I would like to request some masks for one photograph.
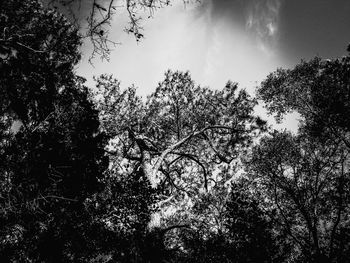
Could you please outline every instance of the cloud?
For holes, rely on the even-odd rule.
[[[247,9],[246,28],[254,33],[259,44],[263,46],[268,46],[273,49],[277,43],[279,30],[280,8],[281,10],[282,0],[255,0],[250,2],[250,4]]]
[[[203,5],[202,10],[210,9],[213,20],[218,20],[225,19],[227,22],[240,27],[253,37],[256,42],[256,44],[260,49],[266,53],[272,52],[277,47],[279,34],[280,12],[283,2],[283,0],[206,0]]]

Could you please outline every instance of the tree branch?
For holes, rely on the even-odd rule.
[[[196,156],[189,154],[177,152],[172,152],[170,153],[175,154],[189,159],[193,161],[199,165],[202,169],[203,170],[204,184],[205,190],[208,191],[208,181],[207,172],[205,167],[196,157]]]
[[[193,137],[195,137],[204,133],[205,131],[213,129],[225,129],[232,130],[232,127],[221,125],[211,125],[213,126],[208,126],[198,131],[192,133],[185,137],[179,141],[175,143],[162,152],[160,156],[157,160],[152,170],[152,178],[155,176],[164,160],[167,155],[172,152],[179,147],[188,141]]]

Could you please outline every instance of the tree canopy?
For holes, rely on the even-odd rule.
[[[83,86],[84,80],[74,74],[73,67],[78,61],[80,57],[78,50],[80,43],[80,38],[77,32],[64,17],[54,11],[46,10],[36,1],[1,1],[1,17],[5,22],[0,25],[2,36],[1,42],[0,79],[0,125],[1,129],[0,138],[0,174],[0,199],[1,207],[0,218],[1,262],[29,262],[33,261],[56,262],[58,258],[62,261],[72,260],[77,261],[85,257],[92,242],[86,238],[90,218],[83,206],[86,198],[102,188],[100,182],[109,160],[104,155],[103,149],[108,139],[99,130],[98,114],[89,100],[87,88]]]
[[[348,262],[350,257],[350,241],[349,112],[350,55],[337,59],[324,60],[320,58],[300,62],[294,69],[279,69],[268,76],[257,89],[258,97],[280,123],[287,112],[296,111],[302,116],[297,134],[274,130],[253,111],[259,101],[230,81],[219,90],[195,84],[189,72],[168,70],[153,92],[146,98],[138,97],[135,85],[123,90],[118,80],[105,74],[95,78],[95,87],[86,87],[84,79],[73,71],[80,58],[80,47],[83,37],[65,16],[40,4],[37,0],[11,0],[0,3],[0,262],[132,262],[136,263],[205,262]],[[95,37],[102,30],[113,14],[113,1],[100,2],[92,1],[90,36]],[[149,10],[172,3],[168,1],[126,1],[131,19],[135,19],[129,30],[136,34],[140,25],[136,13],[143,7]],[[77,2],[62,0],[60,4],[73,4]],[[95,17],[99,12],[102,20]]]
[[[201,187],[206,191],[219,181],[229,180],[230,177],[218,179],[214,174],[215,169],[233,166],[239,155],[244,152],[252,141],[253,136],[264,130],[266,123],[259,118],[253,115],[253,108],[257,103],[243,90],[237,91],[237,84],[229,82],[223,90],[215,91],[195,85],[188,73],[166,71],[164,82],[160,82],[156,90],[144,101],[136,95],[134,87],[121,91],[118,81],[109,76],[104,75],[97,79],[96,105],[100,113],[100,118],[103,129],[112,139],[107,151],[111,156],[112,164],[119,173],[127,172],[136,169],[141,169],[153,186],[162,189],[168,198],[179,193],[190,195],[196,195]]]
[[[258,146],[253,148],[252,158],[249,163],[249,173],[256,181],[257,189],[266,200],[265,208],[275,213],[276,220],[278,220],[280,231],[284,232],[295,247],[294,256],[299,256],[307,261],[312,260],[316,262],[342,261],[344,256],[348,253],[347,249],[340,245],[346,238],[346,230],[349,226],[346,217],[349,199],[349,180],[347,168],[348,152],[340,143],[326,146],[305,135],[294,136],[289,133],[282,133],[276,132],[269,137],[265,137]]]
[[[302,118],[302,128],[307,130],[309,134],[312,134],[319,137],[323,134],[327,137],[340,137],[345,145],[350,146],[348,137],[349,127],[349,87],[350,77],[349,73],[350,65],[350,56],[348,55],[338,59],[324,60],[319,57],[307,62],[303,61],[293,69],[280,69],[269,75],[258,90],[258,96],[265,102],[270,113],[275,114],[277,119],[281,121],[284,114],[293,111],[298,112]]]
[[[348,239],[348,221],[346,216],[349,203],[348,165],[349,159],[349,126],[347,122],[349,107],[349,55],[337,59],[325,60],[316,58],[307,62],[303,61],[293,69],[280,69],[270,74],[258,89],[258,95],[265,102],[270,113],[276,114],[277,121],[281,121],[284,114],[293,111],[299,112],[301,119],[298,134],[294,135],[284,132],[274,132],[269,137],[265,137],[253,150],[252,157],[248,165],[250,173],[256,179],[259,186],[275,208],[280,219],[281,226],[294,244],[298,255],[305,261],[322,262],[342,262],[349,254],[346,244]]]

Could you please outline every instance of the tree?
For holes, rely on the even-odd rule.
[[[231,256],[231,262],[277,262],[281,260],[276,250],[276,246],[273,235],[272,226],[272,222],[261,208],[261,201],[256,199],[250,192],[249,185],[251,183],[243,179],[233,182],[231,190],[230,197],[225,204],[226,211],[224,223],[227,233],[227,238],[229,245]]]
[[[175,197],[173,201],[181,194],[192,195],[196,194],[195,188],[209,189],[216,179],[213,175],[213,170],[219,166],[234,166],[234,161],[238,156],[251,142],[253,136],[265,128],[265,122],[253,115],[253,109],[257,102],[243,90],[237,92],[237,85],[229,82],[223,90],[215,91],[195,85],[188,73],[167,71],[165,75],[165,80],[160,82],[155,92],[148,97],[146,102],[136,95],[134,86],[121,92],[118,81],[109,76],[104,75],[97,79],[96,105],[100,113],[100,119],[103,126],[103,130],[113,138],[107,150],[114,164],[115,169],[121,174],[137,168],[142,170],[153,186],[162,189],[169,199]],[[220,178],[225,181],[231,178]]]
[[[349,189],[348,163],[350,146],[349,141],[349,107],[350,57],[348,55],[338,59],[323,60],[318,57],[308,62],[303,61],[293,69],[289,70],[280,69],[268,76],[258,89],[258,96],[265,102],[270,113],[276,114],[277,120],[281,121],[284,114],[293,111],[298,112],[302,117],[298,136],[292,136],[288,134],[274,134],[271,139],[266,138],[256,150],[253,158],[254,174],[263,180],[269,178],[269,195],[274,197],[275,205],[280,205],[279,209],[284,222],[283,226],[300,249],[304,253],[304,257],[318,261],[324,260],[340,262],[349,255],[348,249],[340,239],[348,240],[348,226],[345,216],[347,212]],[[290,199],[290,205],[292,209],[288,209],[287,200]],[[295,211],[299,211],[300,215],[296,218]],[[309,233],[310,237],[306,238],[305,233]]]
[[[5,262],[30,262],[34,261],[57,262],[79,262],[95,252],[92,224],[92,219],[85,209],[85,200],[101,188],[101,180],[108,163],[103,150],[107,139],[104,134],[100,133],[98,115],[89,99],[87,88],[83,86],[84,80],[74,74],[73,68],[80,58],[78,50],[80,45],[80,37],[77,31],[63,16],[54,11],[46,10],[36,0],[12,1],[1,2],[0,17],[5,22],[0,24],[1,35],[0,44],[0,143],[1,147],[0,154],[0,259]]]
[[[93,237],[93,240],[98,240],[95,243],[99,249],[96,258],[107,258],[114,261],[121,262],[146,262],[150,240],[149,237],[150,233],[148,225],[150,221],[152,213],[158,211],[154,206],[157,200],[157,191],[151,188],[147,178],[139,171],[135,171],[130,174],[119,175],[108,170],[104,180],[104,189],[99,193],[89,198],[86,204],[87,209],[93,217],[94,226],[99,234],[98,238]]]
[[[221,201],[222,208],[221,217],[217,217],[217,226],[221,228],[217,232],[203,224],[201,228],[197,226],[193,226],[189,229],[183,228],[179,234],[181,251],[178,257],[174,262],[281,262],[282,258],[278,255],[273,234],[272,222],[267,215],[262,209],[258,199],[254,197],[251,191],[249,182],[241,177],[231,184],[229,193],[224,201]],[[213,201],[210,201],[207,209],[214,209],[210,205]],[[204,210],[202,216],[205,216],[208,212]],[[202,203],[204,207],[208,203]]]
[[[281,233],[285,233],[289,238],[285,240],[285,244],[292,243],[294,247],[293,255],[298,259],[309,262],[341,262],[349,256],[349,249],[341,240],[343,233],[347,233],[349,228],[347,217],[349,205],[350,189],[348,168],[348,151],[338,138],[338,144],[326,145],[303,133],[296,136],[286,132],[276,132],[267,137],[263,138],[258,146],[253,148],[252,156],[247,165],[248,172],[256,182],[258,190],[266,201],[266,209],[276,212],[277,220],[274,225]]]
[[[348,84],[350,80],[350,56],[348,55],[338,59],[323,60],[317,57],[307,62],[303,61],[294,68],[290,70],[280,69],[269,75],[257,90],[259,98],[265,102],[270,113],[276,114],[277,120],[281,121],[284,114],[295,111],[302,116],[301,128],[307,130],[307,133],[313,136],[329,138],[341,138],[345,145],[350,148],[349,137],[350,117],[350,89]]]
[[[111,163],[111,173],[123,180],[128,180],[133,173],[138,172],[142,174],[147,178],[146,183],[150,184],[158,192],[158,197],[154,206],[160,209],[158,213],[163,214],[168,209],[176,210],[176,216],[162,217],[159,225],[153,225],[145,237],[148,245],[147,251],[159,250],[164,252],[155,260],[155,253],[151,252],[144,256],[152,262],[158,262],[162,260],[170,260],[180,255],[181,239],[178,234],[182,231],[195,231],[199,225],[195,217],[207,218],[215,218],[216,213],[193,214],[192,205],[202,192],[207,192],[208,196],[218,197],[220,193],[226,192],[226,182],[231,180],[238,168],[238,158],[248,147],[255,136],[265,129],[266,123],[253,115],[253,109],[257,102],[243,90],[239,91],[236,84],[229,82],[223,90],[215,91],[195,85],[188,73],[167,71],[164,80],[160,82],[155,92],[145,100],[136,95],[136,88],[132,86],[124,91],[120,89],[119,82],[110,76],[103,75],[96,79],[97,85],[94,96],[96,106],[99,112],[103,131],[112,138],[106,150],[110,157]],[[205,229],[212,232],[215,226],[211,225]],[[221,190],[214,191],[219,185]]]

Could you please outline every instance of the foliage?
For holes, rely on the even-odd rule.
[[[349,226],[346,216],[349,203],[349,176],[348,172],[349,150],[349,105],[350,57],[348,55],[338,59],[323,60],[316,58],[308,62],[303,61],[291,70],[280,69],[269,75],[258,89],[258,95],[265,102],[270,113],[275,113],[277,118],[280,122],[284,114],[293,111],[298,112],[302,118],[297,137],[287,133],[274,133],[271,138],[266,137],[254,150],[250,166],[251,171],[278,212],[282,229],[289,235],[290,241],[295,245],[297,252],[305,261],[326,262],[342,262],[349,254],[348,248],[340,238],[348,239],[340,233],[347,233]]]
[[[349,175],[347,169],[348,153],[339,141],[337,145],[322,145],[311,137],[302,134],[295,136],[288,133],[275,132],[269,137],[263,138],[260,144],[255,147],[248,165],[250,174],[257,182],[257,191],[262,191],[265,199],[267,209],[276,211],[278,222],[275,227],[280,231],[285,231],[295,248],[294,254],[307,261],[323,262],[325,260],[342,262],[338,260],[347,256],[349,252],[340,245],[342,241],[337,239],[343,228],[349,228],[346,215],[348,211],[350,194]]]
[[[136,89],[132,87],[122,91],[118,81],[109,76],[104,75],[97,79],[97,90],[94,96],[96,106],[99,111],[103,130],[112,138],[107,151],[110,156],[112,172],[120,175],[127,174],[140,169],[152,187],[157,189],[159,197],[155,206],[160,209],[161,219],[158,227],[165,228],[175,225],[200,225],[199,218],[215,220],[216,212],[212,211],[197,213],[191,209],[193,205],[203,192],[214,193],[215,188],[221,185],[221,192],[225,191],[225,183],[231,179],[238,166],[238,158],[248,147],[254,136],[265,129],[265,122],[253,115],[253,109],[257,102],[243,90],[239,91],[236,84],[229,82],[223,90],[215,91],[195,85],[188,73],[167,71],[164,80],[160,82],[155,92],[148,97],[146,101],[136,95]],[[213,194],[212,204],[215,205],[215,200],[219,195]],[[207,229],[215,227],[215,223],[210,223]],[[219,174],[220,170],[229,172]]]
[[[280,69],[275,72],[270,74],[258,90],[259,97],[267,104],[267,108],[271,113],[275,113],[278,120],[281,120],[284,114],[293,111],[298,112],[302,118],[302,129],[306,130],[308,134],[320,137],[323,135],[327,138],[333,137],[342,139],[344,144],[350,147],[349,139],[350,115],[350,90],[349,86],[350,78],[350,56],[348,55],[338,59],[324,60],[316,58],[308,62],[303,61],[294,68],[290,70]]]
[[[86,203],[88,212],[93,215],[95,224],[102,232],[104,236],[98,237],[100,249],[98,253],[118,262],[144,262],[141,260],[147,256],[149,245],[147,241],[149,234],[148,224],[152,213],[157,212],[153,205],[157,198],[157,192],[150,187],[149,183],[141,171],[134,171],[133,173],[122,176],[110,172],[104,179],[105,186],[104,190],[90,198]]]
[[[226,203],[225,226],[227,230],[228,239],[231,247],[231,252],[233,255],[231,261],[234,262],[272,262],[274,257],[276,257],[274,249],[275,244],[273,238],[271,222],[260,206],[259,201],[249,191],[249,185],[243,180],[233,183],[231,190],[230,198]]]
[[[251,143],[253,138],[266,128],[265,122],[253,115],[253,109],[257,102],[243,90],[239,91],[236,84],[229,82],[223,90],[215,91],[195,85],[188,73],[166,71],[165,80],[160,82],[155,92],[145,100],[137,96],[135,86],[122,91],[119,82],[110,76],[103,75],[96,79],[97,85],[94,96],[95,104],[99,112],[103,130],[112,138],[106,152],[110,155],[111,165],[111,172],[122,178],[126,178],[135,171],[140,171],[151,185],[158,193],[156,207],[160,209],[160,214],[166,211],[176,211],[175,216],[161,218],[160,225],[155,225],[149,234],[155,242],[147,241],[154,246],[147,249],[151,251],[155,250],[164,251],[163,257],[167,258],[178,250],[174,248],[179,240],[179,230],[165,230],[174,228],[200,227],[208,231],[212,231],[216,228],[215,219],[220,213],[202,210],[197,212],[191,208],[197,198],[213,197],[206,200],[208,205],[222,207],[220,193],[227,192],[227,185],[238,168],[238,157],[245,152]],[[209,224],[203,225],[205,219],[212,218],[213,222]],[[200,222],[201,216],[204,220]]]
[[[154,93],[149,96],[145,102],[136,95],[134,86],[122,92],[118,82],[111,77],[104,75],[97,79],[97,85],[98,91],[95,95],[96,101],[104,131],[114,138],[110,144],[109,153],[115,156],[116,167],[121,173],[136,166],[143,170],[145,174],[155,186],[164,185],[171,189],[181,187],[186,191],[186,184],[181,184],[181,180],[187,180],[187,184],[203,185],[206,190],[209,186],[209,177],[215,165],[224,164],[230,164],[252,141],[251,136],[265,128],[265,122],[253,115],[253,107],[257,104],[243,89],[237,93],[237,85],[229,82],[222,91],[213,91],[207,88],[195,86],[188,73],[174,72],[168,71],[165,76],[165,80],[161,82]],[[197,176],[182,176],[185,174],[192,174]]]
[[[230,191],[224,202],[221,217],[215,224],[221,225],[220,230],[215,232],[206,227],[203,229],[199,228],[183,229],[180,234],[182,244],[183,244],[182,252],[176,262],[273,262],[277,257],[271,222],[265,213],[260,207],[258,200],[254,198],[250,192],[249,186],[249,182],[241,179],[231,185]],[[278,258],[275,262],[280,262],[282,258]],[[204,210],[203,214],[208,213]]]
[[[84,203],[86,198],[100,189],[100,181],[108,161],[104,155],[103,149],[107,138],[98,130],[99,124],[97,112],[89,100],[86,89],[83,85],[84,80],[74,75],[73,68],[80,58],[78,51],[80,44],[80,36],[64,17],[53,11],[44,10],[37,1],[12,1],[1,2],[1,18],[5,22],[0,24],[1,35],[0,44],[1,59],[0,64],[0,128],[0,160],[0,208],[0,256],[2,262],[31,262],[35,261],[54,262],[60,261],[69,262],[78,262],[94,251],[90,216],[86,211]]]

